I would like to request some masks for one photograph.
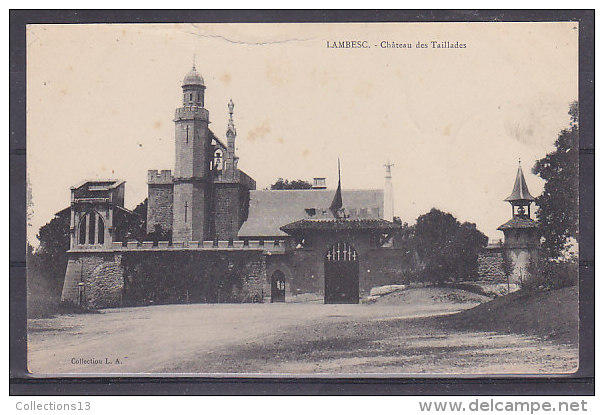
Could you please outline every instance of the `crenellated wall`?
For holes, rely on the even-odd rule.
[[[69,258],[61,300],[92,308],[101,308],[164,303],[201,302],[260,302],[265,294],[266,256],[271,251],[277,256],[284,254],[284,247],[272,241],[264,246],[258,242],[243,246],[243,241],[236,241],[232,244],[227,241],[178,243],[171,245],[166,240],[153,247],[153,242],[137,243],[132,241],[125,246],[118,242],[114,243],[111,249],[99,247],[68,251]]]

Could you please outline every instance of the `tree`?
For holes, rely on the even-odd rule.
[[[146,239],[146,226],[147,214],[148,200],[146,197],[145,200],[137,205],[133,211],[133,214],[129,215],[123,215],[124,220],[123,227],[123,233],[127,241],[128,240],[135,240],[142,241]]]
[[[303,189],[312,189],[312,184],[306,181],[299,179],[294,180],[290,181],[287,179],[279,178],[275,183],[271,185],[270,190],[280,190]]]
[[[477,277],[478,261],[478,254],[481,248],[487,245],[488,239],[483,233],[477,230],[475,224],[466,222],[460,224],[454,216],[434,208],[429,213],[419,216],[415,226],[413,241],[416,250],[423,265],[421,276],[424,281],[441,284],[449,280],[469,279]]]
[[[68,259],[66,252],[69,248],[69,242],[70,212],[68,208],[56,214],[53,219],[40,228],[36,236],[40,243],[36,250],[28,242],[26,253],[27,279],[27,299],[28,305],[27,310],[29,318],[46,317],[52,315],[57,311],[59,303]]]
[[[569,127],[561,130],[555,143],[555,150],[536,162],[533,168],[533,173],[538,175],[545,181],[544,190],[541,196],[536,198],[536,203],[538,207],[537,216],[542,237],[542,246],[550,258],[557,258],[566,254],[572,245],[572,241],[578,239],[579,205],[579,109],[577,101],[571,104],[569,109],[570,121]]]
[[[49,222],[41,227],[37,236],[40,244],[31,257],[32,263],[51,289],[53,294],[60,293],[68,260],[67,253],[70,243],[70,210],[66,209],[56,214],[57,215]]]

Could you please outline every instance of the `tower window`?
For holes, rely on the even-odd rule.
[[[188,204],[185,200],[184,207],[184,221],[186,224],[187,220],[187,216]]]
[[[192,103],[193,99],[193,93],[190,93],[190,100]]]

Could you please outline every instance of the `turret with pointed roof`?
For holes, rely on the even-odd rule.
[[[537,222],[530,218],[530,205],[536,200],[531,194],[526,183],[522,169],[519,160],[519,164],[513,189],[511,195],[504,200],[512,205],[512,219],[497,228],[504,233],[504,254],[512,261],[513,267],[511,278],[512,282],[517,283],[523,283],[530,274],[529,270],[531,262],[539,257],[539,239],[538,226]]]

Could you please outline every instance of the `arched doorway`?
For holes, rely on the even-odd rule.
[[[271,303],[278,302],[285,302],[285,276],[283,272],[277,269],[271,276]]]
[[[324,303],[329,304],[357,304],[359,301],[359,256],[353,246],[346,242],[338,242],[330,247],[327,251],[324,258],[325,291],[324,298]]]

